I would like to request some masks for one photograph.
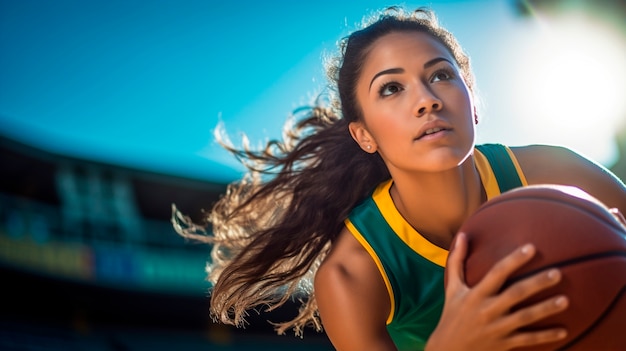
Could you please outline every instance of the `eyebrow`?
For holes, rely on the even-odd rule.
[[[437,57],[425,63],[424,66],[425,69],[430,67],[442,61],[445,61],[454,66],[454,65],[451,61],[446,58],[442,57]]]
[[[374,81],[380,76],[387,74],[392,74],[403,73],[405,69],[401,68],[392,68],[390,69],[384,70],[379,72],[376,74],[375,74],[370,83],[369,90],[371,90],[371,86],[372,86]]]
[[[370,83],[369,90],[371,90],[371,86],[372,86],[374,81],[380,76],[388,74],[394,74],[403,73],[405,69],[401,68],[392,68],[381,71],[376,74],[375,74]],[[442,61],[446,61],[452,65],[454,64],[449,60],[443,57],[437,57],[425,63],[423,67],[426,69],[431,67],[436,64]]]

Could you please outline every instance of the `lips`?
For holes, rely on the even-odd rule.
[[[439,120],[435,120],[437,121],[433,121],[425,123],[420,129],[415,140],[444,131],[448,131],[452,129],[448,124]]]
[[[438,132],[442,130],[444,130],[444,128],[436,127],[437,128],[432,128],[425,131],[424,135],[428,135]]]

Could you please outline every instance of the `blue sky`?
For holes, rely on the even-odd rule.
[[[322,62],[323,55],[334,52],[336,41],[355,27],[365,13],[399,3],[389,1],[363,0],[352,4],[341,1],[237,1],[161,0],[154,1],[0,0],[0,131],[4,134],[54,152],[153,171],[213,181],[229,181],[238,177],[240,169],[232,158],[213,142],[213,130],[221,119],[234,142],[243,133],[248,134],[253,144],[279,136],[284,120],[294,108],[308,101],[325,84]],[[575,131],[557,131],[531,136],[539,129],[529,122],[528,115],[535,115],[521,87],[536,68],[523,66],[532,57],[545,54],[541,48],[527,58],[521,53],[544,36],[537,20],[516,17],[511,0],[486,1],[438,1],[401,3],[411,8],[425,5],[434,8],[443,24],[455,34],[471,56],[483,101],[478,142],[501,142],[512,144],[539,142],[565,144],[606,164],[615,156],[609,133],[623,115],[606,122],[608,132],[597,133],[600,141],[588,140],[578,146]],[[614,56],[619,60],[626,56],[622,39]],[[540,76],[535,82],[545,86],[545,76]],[[625,75],[621,67],[616,74]]]

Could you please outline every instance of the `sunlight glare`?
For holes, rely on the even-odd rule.
[[[613,138],[616,130],[626,119],[626,39],[617,32],[580,15],[546,23],[536,33],[537,38],[530,42],[518,67],[517,89],[526,118],[523,127],[526,133],[534,133],[536,141],[568,146],[602,162],[606,162],[608,158],[614,157],[615,149]]]

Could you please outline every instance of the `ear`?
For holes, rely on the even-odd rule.
[[[352,137],[359,145],[361,149],[368,153],[374,153],[377,149],[377,145],[370,133],[366,129],[362,122],[351,122],[349,125],[349,130]]]

